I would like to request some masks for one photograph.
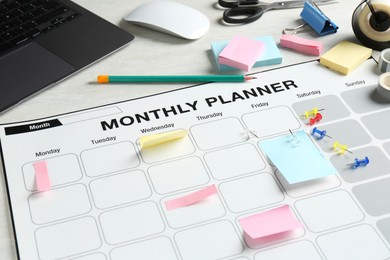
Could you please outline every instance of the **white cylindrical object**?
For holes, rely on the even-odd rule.
[[[379,70],[383,73],[388,72],[390,72],[390,48],[389,48],[382,51],[379,58],[378,65]]]
[[[380,96],[388,101],[390,101],[390,72],[387,72],[380,75],[378,84],[377,91]]]

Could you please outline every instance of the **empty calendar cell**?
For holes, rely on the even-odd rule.
[[[92,196],[96,206],[99,208],[106,208],[132,202],[148,198],[151,194],[151,190],[145,175],[143,171],[137,170],[132,171],[98,179],[96,179],[90,182],[90,187]]]
[[[309,229],[315,232],[319,232],[343,226],[361,221],[364,219],[364,215],[356,203],[348,192],[341,190],[332,192],[301,200],[297,201],[295,205],[298,212]]]
[[[110,244],[116,244],[142,238],[160,233],[165,229],[165,226],[157,206],[154,202],[146,202],[139,204],[108,211],[101,214],[99,218],[105,239]]]
[[[236,255],[242,252],[244,248],[232,224],[228,221],[220,221],[213,223],[204,225],[189,229],[184,230],[176,233],[174,238],[179,250],[179,252],[182,258],[187,260],[212,259],[217,259]]]
[[[386,178],[384,179],[378,180],[366,183],[359,185],[353,187],[352,191],[360,203],[367,213],[373,216],[379,216],[390,213],[390,205],[388,199],[390,196],[390,178]]]
[[[390,125],[383,122],[386,122],[390,116],[390,111],[386,109],[386,111],[379,112],[372,114],[364,116],[361,118],[362,122],[368,129],[376,138],[381,140],[385,140],[390,138]]]
[[[221,180],[238,176],[252,173],[263,170],[265,167],[265,163],[259,153],[254,146],[249,144],[245,144],[231,147],[211,152],[205,154],[204,158],[209,169],[214,178]],[[244,154],[246,156],[240,156]]]
[[[225,119],[217,120],[210,122],[197,125],[191,127],[190,131],[193,136],[198,147],[203,150],[208,150],[220,147],[243,142],[248,140],[248,136],[246,132],[240,122],[237,118],[227,118]]]
[[[85,253],[96,249],[100,247],[102,243],[95,218],[90,217],[83,218],[77,219],[37,229],[35,233],[37,247],[39,252],[40,259],[55,259],[72,256],[78,254]]]
[[[285,198],[282,192],[271,175],[267,173],[262,173],[251,176],[223,183],[220,185],[220,189],[222,196],[226,203],[229,209],[234,212],[240,212],[280,202]]]
[[[186,158],[152,166],[148,170],[149,175],[153,186],[156,191],[161,194],[164,194],[189,188],[204,184],[208,182],[210,178],[203,163],[199,157],[190,157]]]
[[[248,130],[255,130],[259,137],[264,137],[275,134],[282,133],[289,130],[289,129],[294,130],[300,127],[300,123],[297,119],[292,112],[289,107],[285,106],[280,106],[268,109],[267,109],[243,115],[242,118]]]
[[[388,102],[377,93],[376,88],[377,90],[377,85],[370,85],[372,86],[367,86],[363,88],[354,89],[349,91],[342,92],[340,96],[344,99],[354,112],[361,114],[378,110],[388,107]]]
[[[34,223],[39,224],[66,219],[66,218],[73,217],[88,213],[92,208],[86,187],[82,184],[77,184],[69,186],[53,189],[49,191],[37,193],[30,196],[28,200],[32,219]]]
[[[87,175],[93,177],[116,172],[127,170],[135,167],[139,165],[139,159],[134,146],[132,142],[122,142],[114,144],[103,146],[96,148],[84,151],[81,154],[82,161]]]
[[[390,256],[390,252],[381,239],[376,231],[370,225],[361,225],[341,230],[324,235],[318,236],[317,242],[326,259],[333,260],[343,259],[348,260],[365,260],[369,259],[371,260],[388,259]]]

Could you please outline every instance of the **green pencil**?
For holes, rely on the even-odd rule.
[[[99,75],[97,78],[98,83],[141,83],[146,82],[144,83],[163,82],[243,82],[251,79],[255,79],[255,77],[243,75],[156,75],[147,75],[143,76],[139,75],[130,76],[116,75]]]

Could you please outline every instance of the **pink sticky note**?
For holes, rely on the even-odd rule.
[[[35,176],[36,186],[38,191],[46,191],[50,190],[51,186],[49,177],[49,173],[48,173],[46,161],[38,161],[40,162],[36,162],[33,164],[35,171]]]
[[[289,48],[305,54],[316,56],[320,55],[322,51],[322,43],[319,42],[314,40],[310,40],[298,37],[298,36],[286,34],[283,34],[280,39],[280,43],[282,47]]]
[[[233,67],[237,68],[244,71],[249,71],[253,66],[256,62],[258,58],[262,53],[264,49],[265,44],[263,42],[248,38],[240,36],[235,36],[227,45],[218,56],[218,60],[220,64],[222,64]]]
[[[217,189],[215,185],[211,185],[200,190],[187,195],[179,198],[166,201],[165,202],[165,203],[167,210],[171,210],[182,207],[190,205],[198,202],[212,195],[217,193]]]
[[[291,231],[297,228],[302,227],[302,225],[292,212],[288,204],[283,206],[279,207],[263,212],[240,219],[239,222],[244,231],[244,237],[248,244],[255,246],[259,244],[259,242],[264,241],[262,238],[273,235],[278,234],[285,232]]]

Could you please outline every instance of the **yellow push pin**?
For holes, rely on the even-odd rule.
[[[174,130],[172,131],[150,135],[139,138],[138,143],[141,149],[149,147],[178,139],[183,137],[187,135],[189,131],[185,130]]]
[[[345,152],[346,151],[352,154],[354,153],[348,150],[348,146],[347,145],[343,145],[341,144],[337,141],[335,141],[333,145],[333,150],[337,152],[339,154],[344,154]]]
[[[305,111],[303,116],[301,116],[305,119],[311,117],[313,117],[317,115],[319,111],[323,111],[325,109],[319,109],[316,107],[315,107],[311,110]]]

